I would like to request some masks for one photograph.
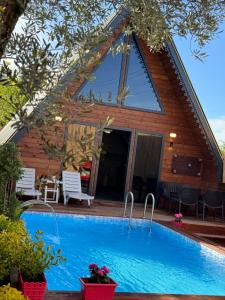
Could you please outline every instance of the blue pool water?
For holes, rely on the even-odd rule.
[[[47,244],[54,244],[63,251],[63,256],[67,258],[67,262],[46,272],[49,290],[80,290],[79,277],[88,276],[88,265],[95,262],[101,266],[105,265],[109,267],[111,271],[110,275],[118,284],[117,291],[128,292],[157,293],[188,294],[217,295],[225,295],[225,257],[190,239],[154,222],[151,235],[148,235],[149,221],[133,220],[132,228],[129,232],[127,220],[119,218],[110,218],[59,214],[55,215],[48,213],[26,213],[22,216],[31,235],[38,229],[44,232],[43,236]],[[56,218],[58,226],[60,239],[56,235],[57,230],[55,220]]]

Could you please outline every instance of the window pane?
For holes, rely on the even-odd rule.
[[[125,98],[124,103],[125,106],[148,109],[156,111],[161,111],[161,109],[157,97],[155,93],[150,79],[146,69],[142,58],[140,54],[136,44],[132,37],[128,69],[127,80],[126,86],[129,92],[128,96]]]
[[[117,97],[120,78],[120,74],[122,58],[122,54],[121,53],[114,55],[110,51],[103,59],[100,65],[97,66],[92,74],[95,79],[87,81],[82,88],[78,95],[84,97],[88,100],[100,102],[117,103]],[[123,37],[121,37],[120,40],[121,41]]]

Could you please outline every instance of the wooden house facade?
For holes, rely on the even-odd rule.
[[[144,41],[133,35],[129,42],[131,46],[129,53],[122,53],[115,56],[108,52],[108,44],[101,47],[102,63],[92,68],[91,73],[95,76],[95,80],[82,82],[78,81],[72,82],[68,73],[65,82],[65,88],[74,99],[74,104],[70,104],[67,108],[70,119],[69,129],[62,126],[62,133],[61,138],[65,139],[68,131],[74,128],[88,126],[94,130],[100,121],[104,121],[108,116],[115,119],[110,127],[110,133],[103,133],[97,142],[103,144],[103,151],[99,159],[93,159],[89,185],[89,192],[99,198],[106,199],[122,200],[127,191],[136,190],[137,201],[143,201],[142,193],[149,191],[156,192],[158,181],[174,182],[186,184],[203,189],[212,188],[217,188],[222,180],[222,159],[218,146],[177,51],[173,41],[167,43],[166,48],[160,53],[152,53]],[[61,170],[60,162],[52,160],[50,167],[48,157],[43,151],[41,143],[34,130],[28,133],[18,132],[7,135],[3,128],[0,138],[15,141],[19,148],[24,166],[35,168],[38,175],[60,174]],[[98,101],[89,113],[78,117],[76,112],[77,106],[77,97],[94,96]],[[125,38],[121,32],[120,25],[121,17],[116,14],[110,21],[108,25],[114,28],[113,42],[121,41]],[[126,86],[129,94],[122,101],[119,96]],[[56,138],[52,132],[52,139]],[[51,174],[46,174],[47,170]]]

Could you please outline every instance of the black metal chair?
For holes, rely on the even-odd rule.
[[[171,182],[160,182],[159,186],[160,196],[165,199],[168,203],[168,209],[170,212],[172,204],[173,201],[177,201],[178,193],[180,189],[180,187],[177,183]]]
[[[185,187],[180,191],[178,195],[179,207],[179,212],[180,214],[182,205],[191,206],[195,205],[196,209],[196,216],[198,216],[198,203],[201,190],[196,188],[189,187]]]
[[[217,190],[209,190],[204,194],[202,195],[203,215],[203,221],[205,218],[205,213],[206,207],[208,207],[214,209],[214,213],[215,213],[215,209],[219,209],[220,208],[222,209],[221,214],[222,218],[224,218],[224,209],[225,193]]]

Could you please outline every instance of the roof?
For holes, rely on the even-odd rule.
[[[175,68],[175,71],[181,83],[184,92],[195,114],[195,116],[199,125],[200,129],[206,138],[206,142],[209,146],[215,158],[217,164],[218,170],[218,178],[220,182],[222,180],[223,172],[223,163],[222,156],[215,138],[210,126],[204,113],[200,103],[189,78],[186,70],[183,64],[180,56],[174,42],[171,37],[171,39],[166,45],[166,49],[169,57]],[[15,142],[24,134],[25,130],[23,129],[19,131],[13,127],[13,122],[14,124],[16,118],[13,118],[0,132],[0,144],[3,144],[9,141],[13,141]],[[111,15],[109,19],[105,22],[104,26],[109,28],[116,29],[123,19],[127,16],[127,12],[125,10],[121,10]],[[72,67],[63,77],[61,81],[59,86],[55,86],[57,91],[62,90],[67,86],[70,81],[71,76],[71,72],[74,72]],[[29,114],[33,112],[33,107],[29,109]]]

